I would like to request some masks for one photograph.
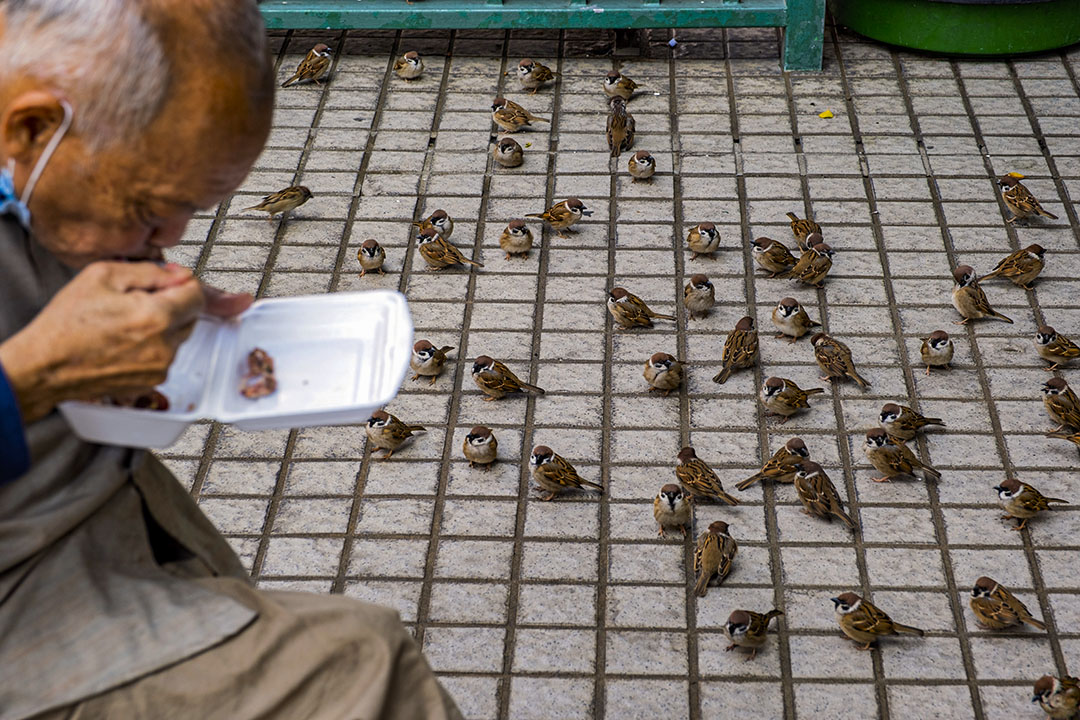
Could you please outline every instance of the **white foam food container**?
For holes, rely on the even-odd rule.
[[[210,418],[249,431],[362,422],[396,395],[407,369],[412,347],[413,326],[405,298],[398,292],[382,290],[260,300],[235,319],[199,318],[190,337],[180,347],[164,383],[156,388],[169,399],[168,411],[126,408],[98,403],[64,402],[59,408],[75,433],[85,441],[129,447],[164,448],[173,444],[193,421]],[[256,399],[245,398],[239,391],[250,351],[258,347],[273,358],[277,388],[271,395]]]

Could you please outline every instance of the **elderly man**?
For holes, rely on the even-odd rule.
[[[341,597],[256,591],[234,554],[175,479],[148,453],[82,443],[54,409],[62,400],[137,392],[159,383],[199,312],[232,315],[248,306],[252,299],[205,289],[186,269],[150,262],[178,241],[193,211],[219,203],[241,182],[269,134],[274,80],[259,14],[252,0],[4,0],[0,10],[0,374],[0,717],[11,718],[456,718],[460,716],[394,612]]]

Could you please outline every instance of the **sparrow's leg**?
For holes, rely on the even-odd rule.
[[[864,651],[868,651],[872,649],[872,640],[871,642],[867,642],[865,645],[857,646],[858,649]]]
[[[928,365],[926,366],[925,375],[928,376],[932,373],[930,373],[931,366]]]
[[[1018,531],[1022,531],[1025,527],[1028,519],[1026,518],[1020,520],[1020,521],[1012,530]]]
[[[755,659],[756,658],[757,648],[753,648],[751,653],[747,658],[746,656],[745,661],[750,661]]]
[[[696,260],[698,256],[698,254],[697,253],[692,251],[691,260]]]
[[[549,501],[553,500],[556,496],[555,492],[550,492],[548,496],[545,498],[539,498],[543,501]]]
[[[660,526],[657,535],[659,537],[665,538],[666,540],[666,534],[663,526],[661,524]]]
[[[1054,364],[1048,367],[1044,367],[1044,370],[1051,372],[1055,371],[1058,367],[1060,363],[1054,363]]]
[[[508,252],[506,252],[505,258],[508,262],[511,258],[511,254]]]
[[[687,530],[685,526],[679,526],[679,528],[684,539],[687,535]]]
[[[362,268],[362,269],[359,275],[359,278],[363,278],[365,276],[366,272],[366,270]]]
[[[725,648],[725,651],[728,652],[734,650],[737,646],[737,645],[733,643]]]
[[[434,374],[429,382],[429,386],[434,386],[438,378],[438,376]]]
[[[392,455],[394,451],[393,449],[387,449],[385,454],[381,459],[381,460],[385,460],[389,459]]]
[[[470,469],[475,468],[475,464],[474,461],[470,460],[469,463],[469,465]]]
[[[490,402],[496,400],[496,398],[492,396],[488,395],[490,396],[485,396],[484,401]]]
[[[959,325],[965,325],[969,322],[969,318],[964,318],[963,320],[959,321],[954,321],[954,323],[952,324]]]
[[[385,275],[386,273],[384,269],[380,266],[378,269],[380,275]]]
[[[778,424],[785,424],[791,416],[781,415]]]
[[[872,478],[870,479],[874,482],[881,483],[891,482],[891,478],[887,476],[883,476],[885,477],[876,478]]]

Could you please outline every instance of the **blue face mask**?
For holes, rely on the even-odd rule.
[[[66,100],[59,100],[64,112],[64,117],[59,127],[49,141],[34,167],[20,196],[16,195],[14,184],[14,160],[10,159],[7,166],[0,170],[0,215],[12,214],[24,229],[30,231],[31,216],[28,203],[41,174],[59,143],[70,127],[73,116],[72,108]]]

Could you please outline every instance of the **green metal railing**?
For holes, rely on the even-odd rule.
[[[345,29],[604,28],[625,29],[711,27],[785,27],[784,66],[786,70],[819,70],[821,65],[825,0],[650,0],[416,0],[411,4],[403,0],[265,0],[260,6],[270,29]]]

